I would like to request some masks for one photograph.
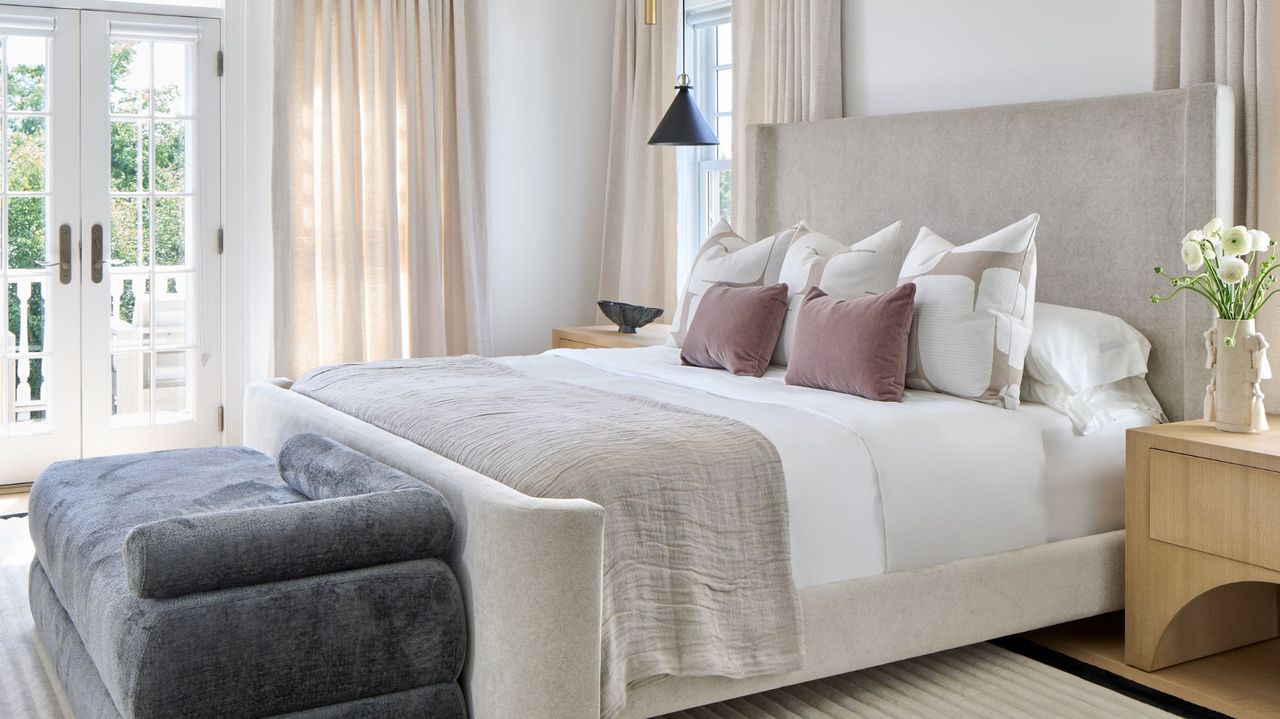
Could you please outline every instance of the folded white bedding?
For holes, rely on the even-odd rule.
[[[842,394],[786,385],[782,380],[785,368],[772,368],[764,378],[737,377],[726,372],[680,366],[674,347],[616,350],[557,350],[538,356],[504,358],[498,361],[530,374],[619,393],[640,395],[738,419],[762,432],[777,447],[786,473],[795,579],[800,588],[1019,548],[1109,527],[1110,519],[1058,521],[1049,508],[1058,504],[1046,473],[1045,426],[1058,427],[1033,409],[1013,412],[955,397],[927,392],[908,392],[903,403],[880,403]],[[1089,488],[1095,482],[1079,481],[1075,486]],[[1085,465],[1069,472],[1095,471]]]

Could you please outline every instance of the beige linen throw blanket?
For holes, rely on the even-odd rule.
[[[315,369],[293,385],[295,391],[408,440],[529,495],[552,498],[584,498],[600,504],[605,510],[602,669],[602,716],[612,717],[625,706],[627,688],[665,675],[745,677],[795,670],[803,663],[798,602],[791,573],[788,516],[782,468],[776,449],[762,434],[740,422],[650,400],[535,378],[475,356],[341,365]]]

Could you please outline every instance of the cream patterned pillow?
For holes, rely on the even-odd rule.
[[[712,229],[711,234],[699,251],[682,290],[673,322],[671,340],[677,346],[681,346],[702,296],[710,286],[721,283],[736,287],[763,286],[777,283],[783,260],[788,247],[802,225],[797,225],[760,241],[752,243],[737,235],[726,221],[722,220]]]
[[[1036,274],[1035,232],[1040,217],[1035,214],[974,242],[957,246],[923,227],[901,270],[899,284],[916,283],[915,312],[909,345],[907,387],[955,395],[1014,410],[1018,405],[1024,362],[1031,336]]]
[[[787,365],[790,359],[799,309],[809,288],[819,287],[830,296],[846,299],[883,293],[894,288],[905,256],[911,244],[898,221],[851,246],[820,233],[812,231],[801,222],[783,261],[779,281],[787,284],[790,292],[788,312],[780,338],[772,360],[774,364]]]

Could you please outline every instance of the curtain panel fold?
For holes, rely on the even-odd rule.
[[[1272,0],[1156,0],[1154,90],[1177,88],[1212,81],[1232,87],[1236,104],[1236,162],[1234,223],[1280,233],[1280,120],[1280,5]]]
[[[488,351],[488,301],[485,280],[485,211],[483,200],[482,114],[478,82],[483,75],[483,49],[476,34],[484,25],[475,6],[463,0],[278,0],[275,5],[275,88],[272,195],[276,309],[274,354],[276,374],[293,377],[322,364]]]
[[[733,165],[731,200],[734,218],[741,216],[739,198],[745,197],[746,173],[738,170],[751,160],[746,157],[746,126],[760,123],[785,123],[840,118],[843,112],[843,84],[841,32],[841,0],[733,0],[731,7],[732,60],[733,66],[732,149]],[[754,232],[768,234],[784,228],[754,228]]]
[[[616,0],[611,107],[609,159],[605,195],[605,213],[598,297],[663,308],[668,319],[675,309],[678,244],[676,149],[647,146],[647,142],[675,95],[680,24],[678,0],[659,0],[658,25],[645,25],[640,0]]]

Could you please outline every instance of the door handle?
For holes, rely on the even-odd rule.
[[[91,279],[94,284],[102,283],[104,262],[103,255],[103,228],[102,224],[98,223],[92,226],[91,231]]]
[[[70,284],[72,277],[71,242],[71,228],[69,224],[62,224],[59,229],[59,259],[55,261],[43,261],[36,264],[41,267],[51,267],[55,265],[59,267],[59,280],[62,285]]]

